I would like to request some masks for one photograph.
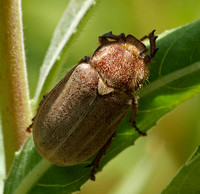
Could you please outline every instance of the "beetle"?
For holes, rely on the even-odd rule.
[[[126,114],[131,105],[133,105],[132,116],[130,120],[140,135],[147,135],[139,130],[136,125],[135,121],[135,117],[137,113],[138,105],[137,99],[135,93],[140,87],[143,82],[148,76],[148,70],[146,64],[148,64],[155,55],[158,49],[156,47],[156,40],[157,36],[154,35],[155,29],[150,34],[139,40],[131,35],[125,36],[125,34],[115,35],[110,32],[99,37],[100,46],[95,51],[91,58],[85,57],[73,68],[65,76],[43,99],[40,104],[31,126],[33,130],[33,138],[37,150],[42,157],[54,164],[60,166],[69,166],[81,163],[89,158],[98,152],[92,163],[87,166],[92,166],[91,175],[91,179],[95,181],[95,173],[101,159],[110,145],[115,134],[115,130],[122,119]],[[143,54],[149,49],[141,42],[148,37],[150,42],[150,55]]]

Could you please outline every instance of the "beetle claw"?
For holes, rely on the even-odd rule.
[[[147,135],[146,132],[143,132],[137,127],[135,119],[138,111],[138,97],[134,96],[132,100],[134,101],[132,101],[133,103],[133,107],[131,119],[128,121],[131,122],[133,126],[138,133],[143,136],[146,136]]]
[[[138,133],[143,136],[147,136],[147,133],[146,132],[142,132],[136,125],[136,122],[134,121],[132,122],[133,126]]]
[[[153,30],[148,36],[150,43],[150,54],[149,58],[151,58],[149,60],[153,58],[155,55],[158,49],[157,47],[156,49],[156,39],[159,37],[154,35],[155,30]]]
[[[93,162],[86,166],[85,167],[85,168],[92,167],[93,167],[91,171],[90,178],[91,180],[95,181],[96,177],[95,176],[96,172],[96,168],[97,170],[99,165],[100,159],[98,160],[95,159],[98,157],[96,157]]]
[[[26,132],[31,133],[32,131],[33,122],[27,127]],[[32,122],[34,119],[33,117]]]
[[[99,164],[96,165],[92,163],[94,162],[90,163],[92,164],[86,166],[86,167],[90,167],[93,166],[93,167],[90,174],[90,179],[94,181],[95,181],[96,177],[95,178],[96,171],[98,168]]]

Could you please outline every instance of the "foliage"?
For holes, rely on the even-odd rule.
[[[160,35],[157,43],[159,50],[155,58],[150,66],[150,72],[149,83],[145,85],[138,93],[140,97],[139,104],[139,111],[137,117],[137,124],[141,131],[147,131],[154,126],[159,119],[183,102],[200,92],[200,81],[199,77],[200,65],[200,21],[198,21],[171,31],[167,31]],[[90,168],[84,167],[91,162],[92,158],[85,162],[78,165],[67,167],[58,167],[49,163],[40,157],[35,148],[31,136],[26,143],[22,151],[16,153],[13,165],[8,177],[5,182],[5,193],[59,193],[70,193],[79,190],[82,185],[90,178]],[[90,7],[93,5],[94,1],[90,0],[84,1],[85,0],[72,1],[68,6],[55,32],[43,64],[40,70],[40,76],[35,96],[32,100],[32,109],[34,113],[43,94],[49,90],[54,85],[54,81],[60,77],[60,73],[63,66],[67,69],[71,67],[66,65],[73,65],[66,63],[66,55],[70,46],[74,42],[77,35],[81,31],[83,26],[80,22],[86,23],[87,16],[91,11]],[[117,128],[117,135],[107,153],[103,158],[100,165],[99,172],[105,164],[126,148],[134,144],[135,140],[139,138],[138,134],[132,127],[128,121],[130,118],[130,112]],[[178,181],[187,173],[188,179],[184,183],[183,191],[190,191],[191,185],[195,181],[189,175],[193,175],[197,184],[200,176],[197,163],[199,163],[199,151],[183,168],[177,176],[162,193],[167,193],[171,192],[173,188],[183,184]],[[198,193],[200,189],[197,187]]]

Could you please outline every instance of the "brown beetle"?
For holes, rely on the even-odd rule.
[[[50,162],[59,166],[71,166],[85,161],[99,151],[96,157],[90,166],[93,166],[91,173],[91,179],[95,181],[95,171],[98,167],[101,158],[110,144],[115,133],[116,128],[122,119],[126,114],[130,106],[133,104],[133,112],[131,121],[136,129],[141,135],[146,135],[135,126],[135,118],[137,111],[137,98],[133,95],[148,75],[146,64],[149,63],[156,53],[157,49],[155,43],[156,37],[153,30],[151,33],[140,40],[131,35],[127,36],[123,33],[118,36],[114,35],[110,32],[99,37],[100,45],[91,58],[85,57],[46,95],[40,105],[32,124],[34,143],[39,153]],[[143,55],[147,50],[146,46],[141,41],[148,37],[150,41],[150,55]]]

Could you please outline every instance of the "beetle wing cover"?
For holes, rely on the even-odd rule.
[[[60,82],[48,95],[40,106],[37,114],[34,120],[33,127],[33,135],[35,144],[38,151],[42,156],[51,162],[58,165],[73,165],[81,162],[87,159],[95,153],[105,144],[115,131],[116,126],[125,114],[130,106],[131,101],[129,96],[122,92],[117,93],[113,92],[109,94],[101,96],[98,93],[98,89],[99,75],[97,71],[88,64],[82,63],[77,66],[67,75]]]

